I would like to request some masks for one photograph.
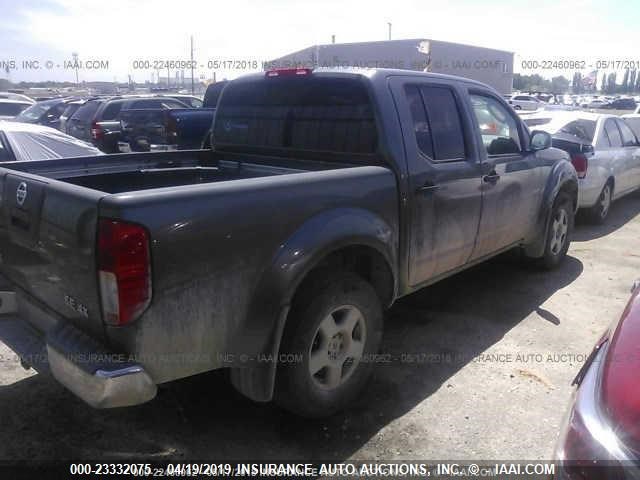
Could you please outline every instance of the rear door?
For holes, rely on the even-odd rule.
[[[615,182],[613,196],[617,198],[631,188],[632,182],[629,178],[628,173],[631,167],[630,162],[623,147],[622,140],[622,136],[614,118],[606,118],[604,125],[604,149],[607,153],[609,172],[613,177]]]
[[[467,263],[474,247],[481,211],[480,164],[469,126],[468,112],[463,108],[460,91],[449,82],[413,77],[392,77],[390,83],[402,126],[409,171],[411,220],[410,226],[409,281],[413,287],[432,278],[455,269]]]
[[[622,146],[625,159],[627,172],[625,175],[627,178],[626,187],[626,191],[629,192],[640,187],[640,149],[638,145],[638,141],[630,127],[626,123],[620,119],[616,118],[615,121],[620,131],[622,140]]]
[[[482,182],[481,186],[483,210],[480,225],[477,244],[472,259],[481,258],[518,243],[525,238],[536,221],[543,184],[536,154],[528,151],[528,133],[511,109],[495,93],[482,89],[469,89],[468,94],[474,114],[474,125],[478,144],[481,149],[482,163]]]

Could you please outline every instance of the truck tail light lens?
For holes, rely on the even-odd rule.
[[[121,326],[129,323],[141,315],[150,303],[152,294],[149,237],[147,231],[142,227],[138,225],[111,219],[99,219],[97,247],[98,277],[104,322],[110,325]]]
[[[571,161],[573,165],[576,170],[578,178],[582,179],[586,177],[587,172],[588,168],[588,160],[585,154],[581,153],[571,155]]]
[[[97,122],[93,122],[91,126],[91,135],[92,139],[97,140],[102,140],[104,137],[104,132],[101,125],[100,126]]]

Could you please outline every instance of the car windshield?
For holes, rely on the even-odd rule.
[[[50,109],[50,105],[39,103],[35,103],[37,104],[32,105],[24,110],[18,115],[17,120],[24,122],[34,122],[38,120]]]
[[[0,103],[0,116],[15,116],[19,114],[24,110],[30,106],[29,104],[25,103]]]
[[[591,120],[580,119],[570,122],[558,129],[556,133],[563,133],[571,135],[588,142],[592,142],[595,134],[596,122]]]

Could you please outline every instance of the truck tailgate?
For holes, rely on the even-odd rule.
[[[99,338],[104,335],[97,284],[95,252],[98,202],[104,193],[24,173],[0,169],[0,272],[11,282],[22,297],[70,321],[83,330]],[[33,325],[43,332],[48,325]]]

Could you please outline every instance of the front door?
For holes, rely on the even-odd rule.
[[[483,210],[476,247],[471,258],[476,259],[493,254],[526,238],[535,222],[544,183],[539,177],[542,173],[534,152],[528,151],[528,133],[511,109],[492,92],[472,89],[469,93],[475,119],[476,138],[482,149],[482,196]]]

